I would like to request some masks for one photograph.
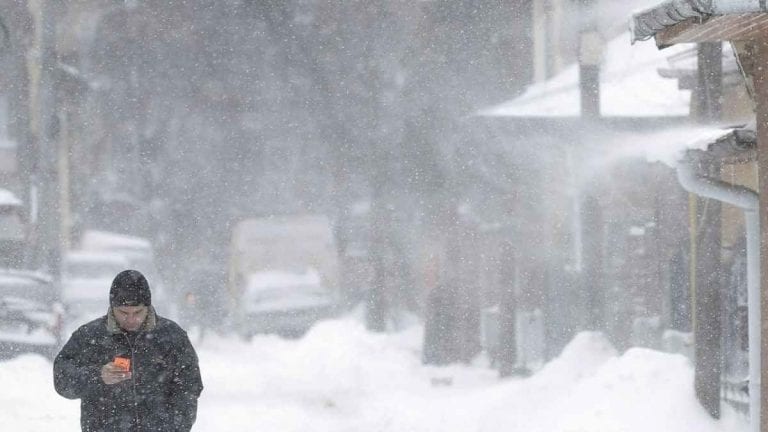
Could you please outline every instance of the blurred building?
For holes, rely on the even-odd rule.
[[[681,84],[695,80],[703,91],[698,101],[699,113],[715,121],[746,120],[751,126],[736,132],[738,139],[718,139],[702,152],[689,152],[690,171],[698,178],[715,187],[698,187],[695,193],[709,198],[716,211],[696,229],[711,241],[703,241],[694,257],[720,270],[713,285],[696,273],[692,291],[696,294],[694,328],[696,343],[696,393],[705,408],[714,416],[720,416],[720,400],[725,400],[742,412],[750,412],[752,431],[768,430],[764,408],[767,399],[766,382],[758,377],[764,372],[761,362],[768,337],[761,329],[765,328],[765,302],[760,299],[766,273],[764,250],[765,211],[759,210],[765,206],[765,177],[757,174],[765,168],[760,156],[768,140],[765,127],[766,59],[764,28],[768,22],[768,14],[764,4],[716,1],[686,5],[669,2],[654,2],[646,9],[634,12],[631,17],[632,42],[654,38],[658,47],[694,42],[699,43],[698,68],[678,71]],[[712,59],[711,52],[732,52],[733,68]],[[734,200],[735,196],[745,197],[746,201]]]
[[[617,5],[613,2],[534,2],[530,11],[534,25],[534,81],[521,96],[479,112],[490,122],[505,122],[511,155],[521,147],[537,147],[542,157],[536,158],[538,181],[528,184],[530,199],[513,211],[519,221],[510,240],[516,247],[513,273],[531,275],[543,268],[545,277],[534,283],[515,278],[511,307],[498,309],[520,312],[540,309],[544,316],[545,356],[555,356],[576,331],[588,329],[605,331],[620,349],[636,346],[674,349],[694,356],[691,333],[704,307],[696,302],[696,286],[704,294],[717,288],[711,281],[717,273],[700,252],[713,246],[714,239],[701,233],[702,226],[712,227],[714,214],[724,236],[715,243],[738,255],[739,212],[725,206],[722,211],[710,201],[691,195],[677,182],[676,162],[688,148],[696,147],[709,154],[728,146],[749,148],[749,131],[721,129],[720,124],[746,124],[750,119],[749,99],[730,48],[712,49],[704,56],[695,44],[680,44],[659,52],[654,47],[637,45],[627,49],[626,15],[650,2]],[[754,183],[754,172],[742,164],[744,157],[717,159],[733,183]],[[517,300],[540,290],[543,284],[545,293],[536,304],[524,306]],[[542,256],[526,263],[534,250],[546,251]],[[713,76],[711,64],[721,65]],[[519,363],[521,359],[509,358],[508,362]],[[520,334],[522,325],[512,324]],[[502,340],[509,329],[499,334]]]

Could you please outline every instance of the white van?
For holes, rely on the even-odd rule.
[[[237,224],[232,232],[229,284],[232,312],[237,330],[246,337],[259,333],[275,333],[287,336],[300,336],[318,320],[332,316],[338,310],[338,254],[330,221],[325,215],[291,215],[246,219]]]

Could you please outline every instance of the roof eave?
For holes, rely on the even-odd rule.
[[[643,10],[632,15],[630,22],[630,30],[632,43],[642,40],[646,40],[656,36],[660,32],[683,22],[689,21],[703,21],[713,16],[747,14],[768,12],[768,6],[764,0],[667,0],[654,7]]]
[[[637,41],[650,39],[658,32],[681,22],[691,19],[701,19],[712,14],[712,9],[706,0],[668,0],[658,5],[633,14],[630,21],[630,30],[632,43]]]
[[[707,146],[706,150],[689,150],[689,154],[698,158],[709,160],[716,160],[723,163],[734,164],[746,163],[755,161],[757,156],[757,140],[754,122],[753,124],[735,128],[712,142]]]

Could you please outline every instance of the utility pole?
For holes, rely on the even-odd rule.
[[[376,332],[386,332],[387,308],[387,297],[386,293],[387,279],[387,271],[384,254],[388,252],[386,237],[388,233],[385,229],[387,215],[384,215],[384,206],[380,183],[374,186],[373,200],[371,208],[372,215],[371,236],[371,247],[369,251],[369,259],[373,274],[372,283],[368,293],[366,312],[366,325],[369,330]]]
[[[372,279],[368,294],[366,312],[366,325],[369,330],[376,332],[385,332],[387,320],[389,313],[388,295],[389,271],[387,260],[391,251],[390,244],[392,213],[390,206],[390,183],[388,179],[388,170],[391,159],[388,152],[383,148],[387,143],[375,139],[370,142],[373,149],[372,166],[373,170],[372,175],[373,183],[371,199],[371,242],[369,250],[369,260],[372,272]]]
[[[60,239],[60,218],[58,174],[59,152],[58,146],[59,128],[55,80],[57,62],[55,45],[56,29],[54,3],[46,0],[32,0],[27,4],[35,24],[32,60],[29,64],[30,86],[30,107],[31,127],[35,149],[33,156],[34,163],[33,186],[37,191],[37,203],[31,203],[39,209],[37,222],[33,228],[36,234],[33,247],[36,252],[35,265],[45,267],[58,282],[61,250]]]
[[[593,0],[580,0],[578,6],[581,23],[579,35],[579,50],[578,54],[581,103],[581,114],[583,118],[594,119],[600,117],[600,65],[602,58],[603,44],[593,15]]]
[[[603,261],[604,239],[603,228],[605,223],[599,201],[593,196],[587,195],[584,199],[580,208],[582,215],[582,224],[584,232],[583,239],[584,250],[583,255],[582,287],[586,296],[585,302],[587,317],[587,329],[594,331],[607,331],[605,312],[606,306],[606,292],[604,278],[605,265]]]
[[[586,328],[595,331],[605,331],[605,299],[603,255],[603,221],[600,205],[596,198],[588,195],[583,197],[581,192],[575,196],[577,208],[575,217],[581,219],[576,229],[576,235],[581,237],[581,241],[576,244],[581,247],[580,286],[583,293],[582,302],[587,317]],[[594,0],[578,0],[580,22],[578,59],[579,63],[580,103],[582,120],[595,120],[601,117],[600,96],[600,65],[602,60],[603,44],[594,15]]]
[[[514,374],[518,358],[517,348],[516,319],[517,298],[516,294],[518,281],[518,264],[515,258],[516,250],[511,241],[505,241],[501,247],[501,257],[502,263],[500,279],[501,279],[502,290],[500,299],[498,333],[499,334],[498,349],[499,373],[500,377],[506,377]]]

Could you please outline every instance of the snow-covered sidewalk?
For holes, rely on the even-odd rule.
[[[684,357],[643,349],[631,349],[620,357],[599,334],[581,333],[560,356],[530,378],[499,381],[494,371],[479,366],[425,367],[420,364],[421,330],[417,327],[396,334],[369,334],[356,319],[322,322],[300,341],[290,341],[267,336],[245,343],[237,339],[209,338],[198,346],[205,387],[194,431],[321,431],[462,432],[475,431],[566,432],[747,431],[747,422],[725,407],[722,421],[712,421],[694,399],[692,367]],[[79,402],[61,399],[52,388],[51,363],[42,357],[29,355],[0,363],[0,424],[6,430],[38,432],[44,430],[79,431]],[[432,385],[450,381],[451,385]]]

